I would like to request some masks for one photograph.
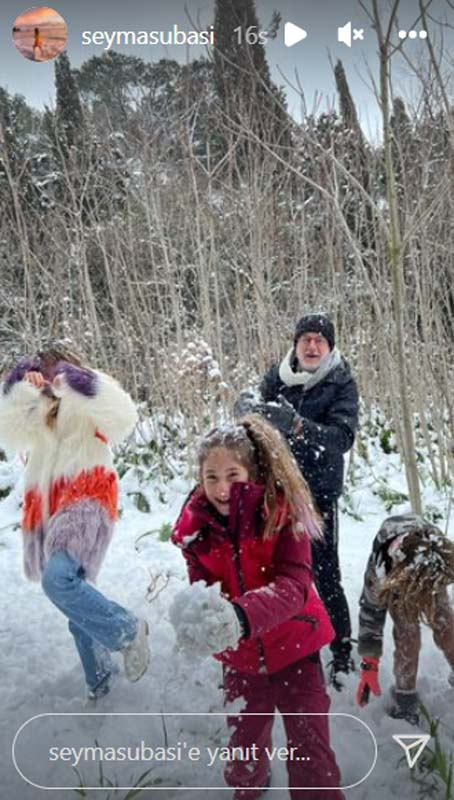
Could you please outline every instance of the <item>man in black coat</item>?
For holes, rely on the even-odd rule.
[[[260,389],[263,402],[254,405],[250,410],[262,413],[285,437],[309,486],[324,523],[324,541],[312,544],[314,575],[319,593],[330,615],[336,635],[331,647],[333,655],[331,681],[338,690],[343,686],[336,678],[337,672],[349,672],[353,667],[351,656],[351,626],[348,605],[342,586],[338,554],[338,513],[337,502],[343,487],[343,456],[352,446],[358,422],[358,390],[349,366],[335,346],[335,331],[331,321],[325,314],[310,314],[301,318],[296,326],[293,345],[281,363],[273,366],[263,379]]]

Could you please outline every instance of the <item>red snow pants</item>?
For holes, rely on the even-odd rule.
[[[265,786],[271,767],[270,759],[265,747],[271,752],[272,744],[271,737],[275,708],[282,713],[287,736],[287,747],[299,748],[293,754],[302,760],[286,759],[291,800],[344,800],[344,795],[338,788],[341,784],[340,774],[329,740],[329,718],[325,716],[299,716],[303,713],[325,714],[329,711],[330,701],[326,690],[319,655],[304,658],[271,675],[251,675],[239,672],[228,666],[224,666],[224,697],[227,705],[242,697],[244,701],[241,711],[258,716],[234,715],[228,714],[227,721],[231,734],[229,746],[243,748],[240,759],[228,761],[224,774],[227,785],[237,787],[258,787],[255,793],[252,788],[237,788],[234,794],[234,800],[257,800],[261,794],[261,787]],[[332,787],[332,789],[319,790],[315,787]],[[313,787],[304,790],[293,787]],[[250,748],[255,742],[256,748]]]

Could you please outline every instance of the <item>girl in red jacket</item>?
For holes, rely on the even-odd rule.
[[[188,567],[190,582],[204,581],[209,588],[190,587],[178,595],[170,612],[179,643],[200,653],[214,653],[223,664],[225,703],[244,698],[243,711],[257,716],[230,714],[226,720],[231,731],[230,747],[242,747],[251,759],[228,761],[224,775],[228,785],[236,787],[234,800],[256,800],[270,784],[270,763],[266,748],[270,748],[275,708],[282,712],[289,745],[298,757],[287,761],[291,800],[343,800],[339,770],[329,743],[328,712],[330,703],[323,678],[318,650],[333,639],[333,630],[327,614],[313,586],[311,563],[311,536],[320,536],[320,522],[312,506],[309,490],[283,440],[264,420],[250,415],[237,424],[214,429],[203,439],[199,452],[199,483],[184,505],[173,532],[173,542],[182,548]],[[194,599],[198,592],[205,595],[201,614],[194,612]],[[333,787],[318,791],[316,787]]]

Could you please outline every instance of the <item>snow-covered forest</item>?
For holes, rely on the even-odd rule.
[[[199,435],[230,414],[239,390],[255,386],[267,367],[287,351],[297,317],[315,308],[331,312],[339,345],[352,367],[361,395],[361,428],[346,462],[347,487],[341,502],[341,565],[355,625],[364,569],[374,534],[387,514],[412,508],[451,532],[454,407],[454,125],[452,87],[453,54],[443,48],[444,22],[426,18],[425,2],[415,2],[415,16],[431,33],[414,58],[397,36],[399,0],[387,4],[365,1],[377,39],[379,74],[366,76],[383,129],[378,142],[365,137],[343,63],[332,64],[337,107],[306,108],[299,122],[289,116],[283,89],[273,84],[263,46],[234,45],[230,30],[258,24],[254,0],[216,4],[216,51],[183,65],[168,58],[152,63],[113,51],[90,58],[76,70],[65,52],[55,62],[55,106],[42,112],[0,87],[0,312],[1,372],[52,337],[68,338],[91,364],[116,376],[139,404],[141,420],[133,437],[115,453],[122,488],[122,516],[99,583],[102,590],[150,619],[153,665],[141,684],[130,687],[119,677],[118,688],[106,702],[105,711],[221,711],[218,665],[208,658],[192,665],[176,649],[167,611],[172,597],[187,581],[182,555],[168,541],[170,528],[193,481],[193,446]],[[82,682],[64,620],[22,576],[19,533],[22,462],[0,454],[0,569],[5,611],[0,632],[5,718],[2,740],[7,796],[28,800],[46,794],[22,782],[10,762],[11,741],[18,727],[32,714],[81,710]],[[388,796],[452,798],[453,691],[446,683],[447,667],[429,635],[424,634],[419,683],[437,739],[442,752],[411,778],[391,735],[412,730],[385,717],[383,697],[359,714],[376,735],[379,751],[377,766],[365,783],[345,793],[354,800],[381,800]],[[360,747],[352,752],[340,732],[333,740],[349,784],[357,762],[369,769]],[[332,697],[334,712],[359,715],[354,700],[356,675],[349,675],[345,691]],[[394,83],[395,68],[403,62],[411,79],[411,98],[398,95]],[[392,683],[392,641],[388,630],[383,687]],[[285,782],[284,767],[272,779],[276,787]],[[80,796],[110,798],[108,790]],[[100,724],[94,735],[100,739],[109,732]],[[451,2],[445,9],[454,23]],[[183,797],[170,791],[158,796]],[[277,789],[270,797],[287,797]]]

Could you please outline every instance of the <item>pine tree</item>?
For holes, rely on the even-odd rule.
[[[339,59],[335,66],[334,72],[339,101],[339,106],[342,119],[346,128],[350,129],[356,132],[358,139],[362,140],[362,134],[358,119],[356,108],[349,87],[344,67]]]
[[[255,44],[248,44],[245,33],[249,29],[253,29],[258,34],[259,26],[254,0],[216,0],[215,11],[215,22],[216,40],[215,61],[216,69],[215,74],[218,94],[225,101],[239,93],[247,92],[253,84],[257,89],[257,85],[261,80],[266,87],[271,87],[270,75],[265,53],[264,46],[259,42]],[[242,32],[242,42],[240,43],[234,30],[240,27]]]
[[[137,98],[143,99],[153,87],[153,77],[158,65],[150,65],[139,57],[121,54],[114,51],[110,51],[100,56],[93,56],[81,65],[80,69],[73,72],[85,106],[93,113],[98,130],[101,126],[106,130],[125,130],[130,116],[137,104]],[[163,60],[164,64],[173,65],[178,69],[176,62]]]
[[[288,146],[290,138],[290,123],[285,108],[285,100],[283,95],[271,81],[264,45],[260,42],[248,43],[247,31],[259,35],[260,27],[254,0],[216,0],[215,15],[216,46],[214,59],[215,63],[215,84],[227,127],[232,127],[232,137],[234,138],[248,130],[252,133],[253,139],[263,141],[270,145]],[[251,155],[251,146],[243,145],[240,149],[243,156]],[[240,39],[238,33],[237,28],[241,29]]]
[[[110,136],[101,144],[94,129],[85,118],[76,78],[77,73],[72,72],[67,54],[63,53],[56,59],[55,68],[56,98],[56,111],[54,117],[47,111],[45,124],[52,135],[57,158],[62,166],[60,184],[57,192],[60,200],[69,203],[75,201],[78,205],[82,194],[81,210],[83,223],[87,225],[109,217],[124,198],[124,174],[121,166],[117,166],[118,154]],[[72,188],[68,194],[69,184]]]
[[[338,59],[334,70],[342,127],[342,147],[338,155],[343,165],[355,180],[359,181],[366,195],[372,196],[373,190],[371,183],[371,152],[362,132],[353,98],[351,94],[343,63]],[[359,242],[366,255],[366,259],[370,260],[375,250],[374,220],[370,204],[364,203],[364,198],[359,190],[355,188],[349,178],[344,175],[339,183],[344,189],[344,211],[349,228]]]
[[[20,163],[17,142],[14,136],[11,102],[8,92],[0,87],[0,208],[3,217],[11,218],[15,221],[20,212],[20,197],[17,178]]]
[[[17,160],[17,151],[13,130],[12,119],[13,115],[11,102],[11,98],[6,90],[0,87],[0,141],[2,148],[1,160],[5,169],[5,159],[7,159],[9,168],[15,173],[15,167]]]
[[[39,128],[39,115],[31,109],[21,95],[11,95],[4,89],[0,87],[0,202],[5,202],[4,213],[8,216],[13,210],[16,215],[25,207],[28,213],[47,206],[41,202],[45,193],[38,182],[36,153],[41,151],[43,143]]]
[[[65,51],[55,61],[56,108],[56,127],[58,138],[58,143],[64,156],[68,156],[71,149],[81,142],[83,130],[83,114],[76,82],[71,70],[69,59]]]

